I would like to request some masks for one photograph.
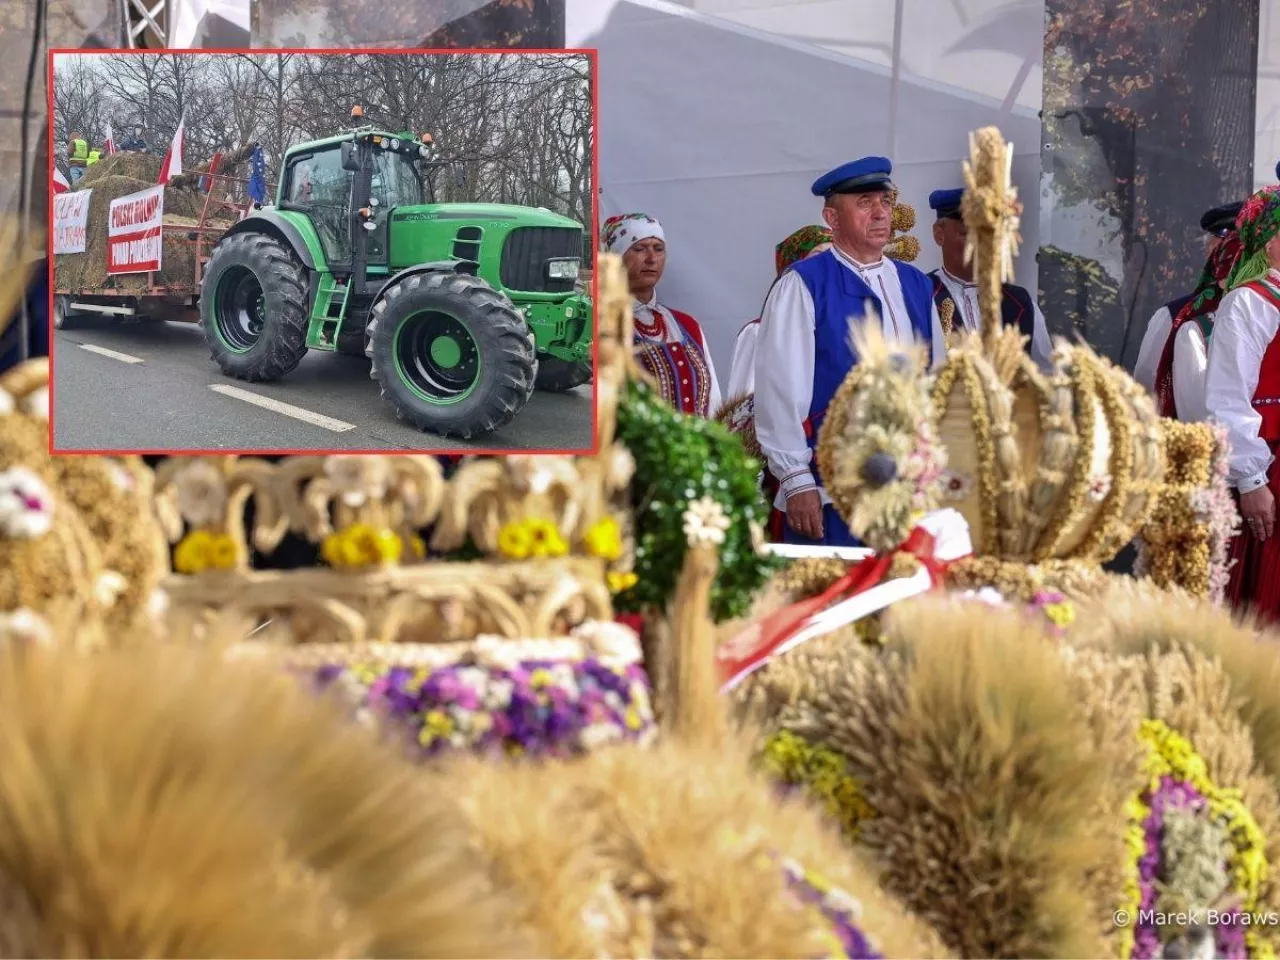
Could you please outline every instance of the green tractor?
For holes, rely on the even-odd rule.
[[[543,209],[499,204],[435,204],[428,195],[426,171],[451,163],[436,159],[430,135],[390,134],[365,126],[333,137],[292,147],[285,155],[275,205],[259,209],[226,232],[215,245],[201,280],[201,320],[213,359],[226,375],[249,381],[274,381],[290,373],[309,349],[369,356],[372,376],[400,416],[424,431],[465,439],[494,431],[518,416],[535,388],[562,392],[589,382],[592,376],[592,304],[578,281],[583,249],[583,225]]]

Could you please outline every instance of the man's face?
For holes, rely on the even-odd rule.
[[[665,267],[666,251],[665,242],[655,237],[634,243],[623,255],[622,259],[627,271],[629,284],[632,293],[647,298],[660,280]]]
[[[935,241],[941,250],[943,265],[951,274],[959,276],[964,270],[964,253],[967,234],[967,229],[962,219],[946,218],[934,222],[933,233]]]
[[[824,219],[832,231],[834,237],[855,250],[882,249],[891,239],[891,218],[893,202],[893,194],[887,190],[872,193],[850,194],[839,194],[832,196],[824,209]]]
[[[1273,268],[1280,268],[1280,234],[1276,234],[1266,245],[1264,249],[1270,265]]]

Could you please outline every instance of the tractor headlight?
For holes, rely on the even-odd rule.
[[[548,278],[559,280],[576,280],[580,272],[580,261],[576,259],[561,259],[548,261]]]
[[[385,150],[389,149],[391,145],[391,141],[386,139],[381,139],[380,144],[381,148]]]
[[[401,142],[397,139],[393,139],[391,142],[391,150],[399,151],[401,146]]]
[[[424,145],[418,147],[418,156],[424,159],[426,158],[431,154],[427,147]]]

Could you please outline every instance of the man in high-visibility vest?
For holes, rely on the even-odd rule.
[[[86,162],[87,167],[93,165],[100,161],[102,157],[102,150],[99,148],[95,148],[90,151]]]
[[[67,160],[70,171],[70,181],[73,186],[82,178],[87,168],[89,157],[89,145],[81,133],[73,132],[67,146]]]

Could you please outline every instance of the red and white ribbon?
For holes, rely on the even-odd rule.
[[[881,555],[869,554],[854,562],[847,573],[820,594],[774,612],[751,625],[719,649],[717,656],[723,682],[722,692],[727,692],[770,660],[814,638],[826,635],[908,598],[917,596],[943,584],[947,566],[973,553],[967,520],[952,508],[926,514],[898,550]],[[885,581],[895,554],[903,552],[916,556],[922,566],[911,576]],[[841,556],[838,552],[813,548],[809,556]]]

